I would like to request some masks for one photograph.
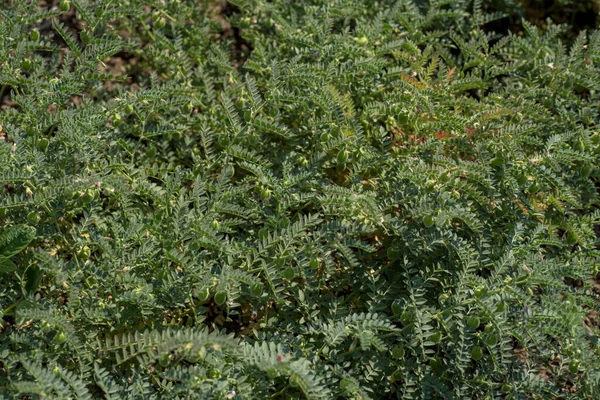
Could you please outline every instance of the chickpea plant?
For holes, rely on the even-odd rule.
[[[598,267],[600,120],[600,33],[552,23],[534,24],[517,1],[318,1],[248,0],[231,2],[112,0],[4,1],[0,6],[0,354],[0,399],[53,398],[184,399],[425,399],[600,398]],[[582,2],[562,1],[564,13],[576,21]]]

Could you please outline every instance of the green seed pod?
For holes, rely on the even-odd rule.
[[[314,269],[317,269],[319,266],[319,259],[317,258],[312,258],[310,262],[310,267]]]
[[[361,37],[356,39],[356,43],[361,46],[363,46],[367,44],[369,39],[364,36]]]
[[[227,294],[225,291],[221,291],[216,293],[214,299],[215,299],[215,303],[220,306],[221,305],[225,303],[227,299]]]
[[[579,371],[580,361],[577,359],[572,359],[569,363],[568,368],[570,372],[574,374],[578,372]]]
[[[528,192],[532,194],[536,193],[537,192],[539,188],[536,182],[532,182],[528,189]]]
[[[131,114],[134,110],[134,108],[132,104],[127,104],[124,109],[125,113],[127,114]]]
[[[501,390],[503,393],[507,393],[511,391],[512,389],[512,385],[507,383],[506,383],[501,386]]]
[[[0,218],[4,217],[5,215],[6,217],[7,209],[5,207],[0,207]]]
[[[393,381],[398,381],[402,380],[404,375],[403,374],[402,370],[399,367],[392,375],[392,377],[391,377]]]
[[[329,139],[329,133],[327,132],[323,132],[320,136],[320,142],[323,143],[327,143]]]
[[[219,221],[215,220],[214,219],[211,223],[211,228],[214,230],[218,230],[220,226],[220,225]]]
[[[349,157],[349,153],[347,150],[343,149],[339,151],[337,155],[337,160],[338,164],[345,164],[347,161]]]
[[[489,346],[495,346],[498,342],[498,336],[495,334],[492,333],[485,335],[485,339],[484,337],[485,343]]]
[[[84,30],[80,32],[80,40],[85,44],[89,44],[91,40],[91,37],[90,37],[88,32]]]
[[[263,288],[261,284],[255,284],[251,286],[251,291],[252,295],[257,296],[257,297],[261,295],[263,290]]]
[[[270,189],[263,187],[262,187],[259,192],[261,199],[264,200],[268,199],[271,196],[272,192]]]
[[[431,180],[427,180],[426,185],[426,191],[427,193],[431,193],[435,188],[435,184],[436,184],[435,180],[429,179]]]
[[[154,27],[158,29],[159,29],[163,28],[166,24],[166,20],[164,18],[160,18],[154,22]]]
[[[30,72],[32,67],[32,63],[31,59],[27,58],[24,58],[22,61],[22,69],[26,72]]]
[[[245,17],[241,19],[240,23],[240,27],[243,28],[247,28],[251,25],[250,24],[251,21],[249,17]]]
[[[111,124],[116,127],[120,126],[122,121],[121,118],[120,114],[116,113],[117,114],[113,114],[113,115],[111,118]]]
[[[87,260],[89,257],[91,253],[90,248],[87,246],[85,246],[81,248],[81,249],[78,253],[79,257],[80,255],[82,259]]]
[[[442,333],[438,331],[438,332],[433,333],[429,338],[429,340],[435,344],[437,344],[441,342],[442,337]]]
[[[39,215],[37,212],[31,211],[33,212],[29,212],[27,216],[28,222],[33,225],[35,225],[39,220]]]
[[[278,374],[275,368],[269,368],[267,371],[268,375],[273,378],[278,376]]]
[[[210,296],[210,292],[209,288],[205,288],[196,294],[201,301],[206,301],[209,297]]]
[[[30,33],[30,40],[34,42],[37,42],[39,40],[40,36],[40,35],[39,31],[34,29]]]
[[[169,355],[162,355],[159,360],[159,364],[163,367],[165,367],[169,365],[170,359]]]
[[[292,280],[295,276],[295,271],[293,267],[287,267],[283,272],[283,277],[288,280]]]
[[[413,320],[413,314],[409,310],[406,310],[401,314],[400,318],[400,322],[405,326],[409,325]]]
[[[599,132],[595,132],[590,138],[592,143],[597,145],[598,144],[600,143],[600,134]]]
[[[430,227],[434,225],[434,217],[431,215],[425,215],[423,218],[423,222],[426,227]]]
[[[67,0],[62,0],[59,4],[59,10],[63,12],[68,12],[70,8],[70,2]]]
[[[339,126],[335,125],[331,128],[331,135],[335,138],[339,138],[341,134],[341,130]]]
[[[37,147],[40,151],[45,152],[47,149],[49,145],[49,140],[46,138],[41,138],[37,143]]]
[[[499,167],[503,165],[505,161],[503,156],[499,154],[497,154],[490,162],[491,165],[497,167]]]
[[[483,349],[479,346],[474,346],[471,353],[471,356],[473,360],[478,361],[483,357]]]
[[[152,144],[148,146],[146,152],[146,157],[151,159],[152,158],[156,155],[157,151],[157,148],[153,145]]]
[[[394,301],[392,304],[391,308],[394,315],[399,315],[401,312],[402,314],[403,309],[400,302],[398,301]]]
[[[481,298],[482,297],[486,294],[486,290],[485,287],[481,286],[478,287],[474,289],[474,293],[477,298]]]
[[[524,174],[520,174],[517,178],[517,183],[522,186],[526,184],[528,181],[527,176]]]
[[[386,252],[388,259],[393,260],[395,259],[401,254],[399,249],[394,247],[390,247]]]
[[[476,316],[472,316],[468,318],[467,323],[468,327],[472,329],[476,329],[480,324],[480,319]]]
[[[392,356],[397,359],[402,359],[405,355],[405,350],[402,346],[398,345],[392,349]]]
[[[93,192],[90,188],[89,190],[88,188],[82,197],[82,200],[84,204],[88,204],[94,199],[95,195],[94,190]]]
[[[56,335],[55,340],[58,344],[65,342],[67,338],[65,333],[64,332],[60,332]]]

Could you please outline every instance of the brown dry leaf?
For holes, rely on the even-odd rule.
[[[445,139],[453,137],[454,135],[450,133],[443,130],[438,130],[435,135],[435,138],[438,139]]]
[[[541,212],[539,213],[546,211],[548,208],[547,204],[539,202],[540,203],[535,203],[534,207],[536,212]]]
[[[422,137],[418,137],[415,135],[408,135],[409,140],[413,142],[422,143],[424,143],[425,139]]]
[[[413,77],[403,73],[403,74],[400,75],[400,79],[405,82],[419,89],[424,89],[424,85],[418,81],[418,80]]]
[[[456,66],[453,67],[447,70],[446,75],[446,82],[449,83],[452,79],[456,72]]]
[[[29,327],[34,320],[32,319],[29,320],[18,327],[18,329],[23,329]]]
[[[526,207],[521,202],[517,200],[513,200],[513,201],[520,209],[525,215],[529,215],[529,213]]]
[[[219,314],[214,320],[215,324],[218,326],[222,326],[225,322],[226,319],[223,314]]]

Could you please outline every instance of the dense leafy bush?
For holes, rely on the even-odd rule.
[[[594,279],[600,264],[595,228],[600,222],[596,182],[599,176],[600,32],[584,31],[568,44],[568,28],[547,22],[544,28],[522,21],[522,34],[499,35],[489,28],[504,18],[490,1],[238,1],[233,4],[206,4],[196,1],[56,1],[7,1],[0,12],[1,156],[0,241],[0,397],[87,398],[254,398],[474,398],[596,398],[600,397],[599,291]]]

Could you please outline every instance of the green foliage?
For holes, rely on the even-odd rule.
[[[10,259],[13,256],[21,252],[32,242],[36,235],[34,228],[24,225],[15,225],[0,234],[0,272],[8,273],[18,269]]]
[[[24,225],[17,225],[9,228],[0,234],[0,256],[5,257],[12,257],[25,249],[35,237],[36,233],[34,228]]]
[[[0,398],[214,399],[543,398],[587,399],[600,397],[600,331],[594,317],[600,309],[597,286],[600,258],[598,249],[600,154],[600,31],[581,31],[573,41],[565,25],[519,23],[523,34],[497,34],[492,29],[504,20],[503,8],[490,1],[289,1],[240,0],[226,6],[198,1],[10,1],[0,4],[0,179],[3,188],[0,203]]]

